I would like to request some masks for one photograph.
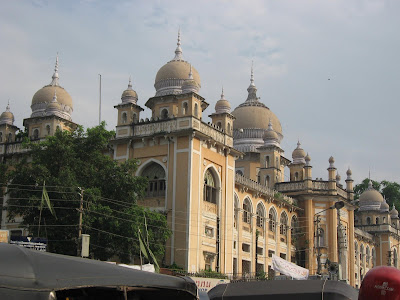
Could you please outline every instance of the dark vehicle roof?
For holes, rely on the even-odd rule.
[[[265,299],[272,300],[276,299],[283,300],[300,300],[304,299],[311,300],[318,300],[322,299],[327,300],[358,300],[358,291],[345,283],[336,281],[308,280],[267,280],[269,281],[236,282],[218,285],[209,291],[208,294],[210,300],[225,299],[244,299],[248,300],[257,299]],[[323,293],[323,299],[321,297]]]
[[[102,286],[113,287],[124,286],[128,287],[155,288],[174,290],[178,290],[196,296],[197,290],[195,283],[189,278],[164,275],[131,269],[99,261],[49,253],[26,249],[20,246],[5,244],[0,242],[0,298],[13,292],[24,291],[35,291],[40,292],[78,288],[85,287],[97,287]]]

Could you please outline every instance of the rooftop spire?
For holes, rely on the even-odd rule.
[[[6,109],[6,112],[10,112],[9,99],[8,102]]]
[[[180,45],[181,45],[180,31],[180,27],[178,31],[178,36],[177,47],[175,51],[175,56],[173,60],[177,61],[178,60],[183,60],[182,55],[182,50]]]
[[[128,89],[132,89],[132,80],[130,75],[129,78]]]
[[[59,78],[58,71],[58,52],[57,54],[56,61],[54,71],[52,78],[52,81],[50,85],[55,86],[59,86],[59,81],[58,83]]]
[[[250,84],[247,90],[248,92],[248,96],[246,101],[253,101],[251,102],[257,101],[258,103],[258,98],[256,94],[257,90],[257,89],[254,83],[254,73],[253,66],[253,62],[252,60],[251,73]]]
[[[253,66],[253,62],[252,60],[251,73],[250,86],[255,86],[254,81],[254,73]]]
[[[54,94],[52,102],[57,102],[56,88],[54,91]]]
[[[189,75],[189,79],[193,79],[192,66],[190,63],[190,70]]]
[[[224,95],[224,89],[222,85],[221,99],[221,100],[225,100]]]

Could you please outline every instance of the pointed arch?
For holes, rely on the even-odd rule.
[[[281,214],[280,219],[280,234],[282,235],[286,235],[287,231],[288,221],[288,217],[286,212],[284,210]]]
[[[268,219],[269,217],[269,224],[268,229],[275,234],[276,223],[277,219],[277,212],[274,206],[272,206],[269,210]]]
[[[236,228],[237,229],[239,221],[240,202],[239,198],[236,192],[234,194],[234,213],[233,211],[234,219],[234,228]]]
[[[217,171],[213,165],[209,165],[205,170],[203,176],[203,181],[204,185],[203,192],[203,200],[214,204],[219,204],[219,192],[221,184],[221,180]]]
[[[265,218],[266,210],[264,204],[261,202],[260,202],[257,204],[256,213],[257,218],[256,223],[257,227],[264,228],[265,222]]]
[[[156,197],[165,196],[166,188],[166,176],[165,167],[161,164],[157,162],[153,161],[149,161],[141,168],[140,172],[140,176],[146,177],[148,180],[148,185],[145,191],[145,197]]]
[[[252,210],[251,200],[247,197],[243,200],[243,222],[246,223],[251,224],[251,220]]]

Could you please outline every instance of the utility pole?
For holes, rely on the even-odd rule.
[[[317,256],[317,274],[320,275],[321,275],[321,249],[320,244],[321,228],[319,227],[320,219],[319,220],[320,216],[321,215],[317,215],[316,224],[316,234],[317,242],[316,240]]]
[[[84,190],[81,188],[79,188],[80,191],[79,196],[80,194],[80,199],[79,218],[79,226],[78,239],[77,256],[81,256],[82,238],[82,228],[83,210],[83,196]]]
[[[255,251],[255,275],[257,278],[258,274],[257,266],[258,264],[258,256],[257,252],[258,244],[259,233],[258,229],[256,229],[256,233],[255,246],[256,244]]]

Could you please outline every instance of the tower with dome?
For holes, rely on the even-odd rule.
[[[390,208],[381,194],[370,186],[361,196],[358,203],[354,201],[352,170],[345,170],[346,179],[342,182],[333,157],[327,159],[326,179],[312,177],[312,150],[293,140],[293,150],[286,155],[281,143],[284,137],[281,123],[277,115],[258,97],[253,65],[249,71],[250,84],[247,88],[247,98],[235,108],[231,107],[229,91],[222,89],[221,95],[209,100],[216,104],[212,107],[201,95],[201,79],[196,67],[184,58],[179,32],[174,56],[155,73],[155,95],[145,100],[141,99],[130,77],[127,88],[122,91],[120,102],[115,104],[117,122],[115,138],[110,141],[115,161],[136,159],[138,163],[137,175],[149,179],[145,195],[137,204],[165,213],[172,235],[166,245],[165,265],[175,264],[192,273],[210,270],[227,274],[231,279],[264,274],[277,275],[271,267],[274,255],[308,269],[311,275],[327,278],[331,266],[338,266],[338,278],[358,287],[363,276],[372,266],[386,264],[390,253],[392,265],[399,267],[398,256],[400,239],[398,210]],[[73,131],[78,125],[72,121],[73,104],[71,96],[59,83],[58,56],[51,83],[38,90],[33,96],[31,104],[32,114],[22,122],[29,137],[34,140],[40,140],[54,134],[56,129]],[[23,150],[10,103],[0,117],[0,158],[3,163],[19,155],[29,155]],[[26,235],[25,229],[19,226],[19,218],[8,224],[3,211],[2,228]],[[151,117],[143,118],[141,114],[145,110],[151,111]],[[211,122],[204,122],[207,108]]]

